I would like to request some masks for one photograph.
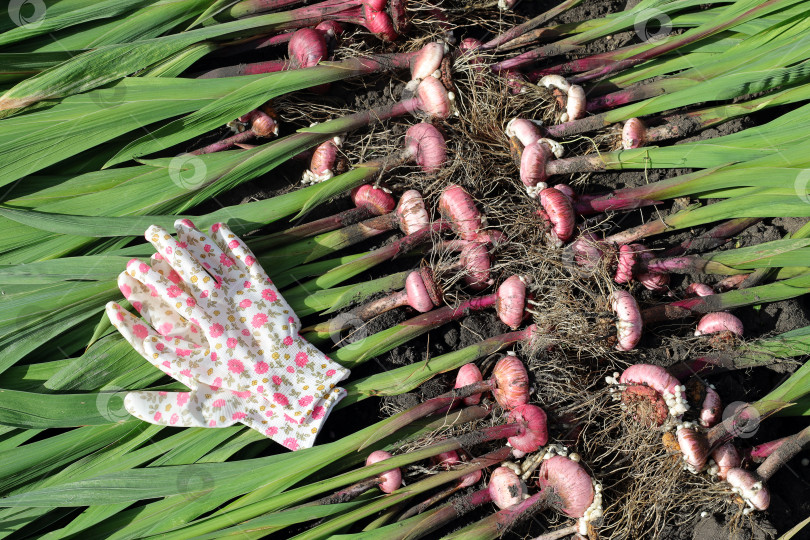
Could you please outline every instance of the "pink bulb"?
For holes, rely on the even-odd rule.
[[[538,127],[534,122],[526,119],[514,118],[507,125],[505,132],[508,137],[516,137],[524,147],[536,143],[542,136]]]
[[[319,31],[323,34],[335,37],[339,37],[345,31],[343,27],[339,22],[332,20],[326,20],[328,21],[323,21],[314,28]]]
[[[395,29],[392,21],[388,14],[383,11],[375,10],[368,6],[364,6],[363,10],[363,14],[365,21],[365,27],[383,41],[393,41],[397,39],[398,35]]]
[[[351,191],[351,197],[355,205],[359,208],[365,208],[375,215],[382,215],[393,211],[396,206],[396,202],[390,194],[381,189],[368,184],[366,184],[356,188]]]
[[[423,79],[417,88],[416,92],[419,102],[419,109],[433,118],[445,119],[449,117],[452,111],[452,106],[446,89],[439,80],[431,76]]]
[[[496,247],[507,243],[508,239],[506,235],[500,231],[496,229],[489,229],[478,234],[477,240],[482,243],[485,243],[491,246],[495,246]]]
[[[720,479],[725,480],[729,471],[733,468],[741,466],[741,459],[739,453],[733,443],[728,442],[715,449],[712,453],[712,458],[715,462],[718,468],[718,472],[717,474]]]
[[[743,336],[743,325],[740,319],[733,315],[727,312],[717,312],[704,315],[699,321],[694,335],[698,336],[727,331],[731,332],[741,337]]]
[[[454,388],[460,388],[483,381],[483,377],[478,367],[473,363],[469,363],[462,366],[458,371]],[[463,399],[463,403],[469,406],[479,404],[481,397],[481,393],[477,393],[469,396]]]
[[[460,262],[464,265],[465,271],[464,276],[464,280],[473,290],[480,290],[486,288],[491,282],[490,276],[491,264],[489,251],[484,244],[478,243],[466,244],[460,253]]]
[[[647,289],[656,292],[660,292],[665,290],[670,281],[670,277],[668,273],[650,272],[641,272],[636,275],[636,279]],[[641,244],[631,244],[636,247],[639,254],[639,261],[649,261],[656,256]]]
[[[464,52],[478,49],[482,46],[482,42],[474,38],[466,38],[462,40],[459,46],[460,50]]]
[[[424,201],[420,193],[415,190],[408,190],[401,195],[400,201],[396,209],[396,213],[401,228],[405,234],[409,235],[429,227],[430,223],[430,219],[426,209]]]
[[[666,290],[670,280],[669,274],[663,273],[655,273],[643,272],[636,276],[637,280],[647,289],[654,292],[661,292]]]
[[[705,466],[708,456],[709,449],[707,440],[705,436],[691,428],[683,427],[679,427],[676,432],[678,442],[685,461],[695,469],[701,471]]]
[[[709,296],[715,294],[712,288],[706,284],[700,283],[692,283],[688,285],[685,291],[686,296],[689,297],[699,296],[700,297]]]
[[[505,467],[499,467],[493,470],[488,485],[488,491],[493,503],[500,509],[504,509],[523,501],[526,494],[527,496],[527,488],[525,484],[515,473],[512,469]]]
[[[517,329],[523,319],[524,315],[526,296],[526,286],[519,276],[513,275],[503,282],[496,292],[497,297],[496,302],[496,310],[501,321],[512,329]]]
[[[456,451],[451,450],[451,451],[441,453],[431,458],[433,462],[447,470],[449,470],[463,463]],[[482,476],[481,470],[475,470],[461,477],[458,482],[458,488],[465,488],[473,485],[479,482]]]
[[[482,476],[482,470],[475,470],[463,476],[459,480],[459,488],[464,488],[472,486],[476,484],[481,480]]]
[[[550,145],[542,141],[538,141],[525,147],[521,156],[520,171],[520,178],[523,184],[528,187],[533,187],[545,182],[548,178],[546,171],[546,163],[554,158]]]
[[[414,309],[422,313],[430,311],[434,306],[429,296],[424,283],[419,272],[414,271],[409,274],[406,279],[405,288],[407,295],[409,305]]]
[[[622,147],[625,149],[633,149],[638,148],[644,145],[646,137],[646,129],[642,121],[637,118],[630,118],[625,123],[622,130]]]
[[[585,116],[586,106],[586,98],[584,90],[581,86],[572,84],[568,89],[567,94],[566,110],[567,116],[567,121],[571,121],[583,118]]]
[[[493,395],[500,406],[507,411],[529,402],[529,383],[527,371],[522,362],[515,355],[506,355],[498,361],[493,370],[493,377],[495,385],[492,391]]]
[[[622,391],[622,403],[626,405],[628,409],[636,412],[635,418],[643,424],[645,424],[650,421],[659,426],[663,425],[669,415],[669,408],[661,394],[651,387],[639,384],[628,386]],[[638,413],[646,413],[644,418],[640,418]]]
[[[477,240],[479,232],[482,228],[482,217],[472,198],[467,191],[457,185],[449,185],[443,192],[439,201],[439,209],[442,216],[451,223],[454,229],[463,240],[472,241]]]
[[[441,43],[433,42],[424,46],[414,57],[411,64],[411,75],[412,79],[423,79],[430,76],[440,68],[444,55],[445,44]]]
[[[503,72],[504,79],[505,78],[507,87],[512,95],[518,95],[524,91],[524,86],[527,81],[526,77],[521,72],[514,71]]]
[[[472,65],[480,64],[484,61],[476,51],[482,46],[482,42],[473,38],[465,38],[459,45],[460,50],[466,58]]]
[[[417,164],[424,172],[429,173],[436,172],[441,169],[445,162],[447,157],[447,149],[444,138],[438,130],[433,125],[426,123],[419,123],[409,128],[406,133],[405,145],[406,151],[410,153]]]
[[[314,29],[308,28],[301,28],[294,32],[288,44],[288,53],[291,61],[301,68],[306,68],[315,66],[322,60],[326,59],[328,55],[328,51],[325,39],[322,33]]]
[[[539,195],[540,203],[548,218],[551,224],[553,235],[562,242],[567,242],[573,237],[575,226],[574,211],[571,203],[568,197],[561,192],[554,188],[547,188],[540,191]]]
[[[556,190],[564,194],[572,203],[577,199],[577,195],[573,189],[569,185],[565,184],[558,184],[554,186]]]
[[[591,269],[596,268],[604,255],[600,242],[593,233],[584,233],[572,243],[571,246],[576,264],[585,268]]]
[[[557,455],[543,461],[539,473],[537,484],[544,492],[549,491],[547,500],[551,506],[571,517],[578,518],[582,517],[593,502],[595,494],[591,477],[580,464],[562,456]]]
[[[432,269],[428,266],[422,266],[419,271],[429,296],[435,307],[438,306],[443,302],[443,292],[436,282],[434,276]]]
[[[709,386],[706,389],[706,395],[703,402],[700,413],[700,422],[703,427],[712,427],[720,421],[722,413],[722,402],[720,397],[716,390]]]
[[[615,348],[620,351],[628,351],[633,349],[637,345],[641,338],[642,332],[642,319],[640,309],[635,299],[629,292],[622,290],[615,290],[609,297],[611,309],[617,316],[616,326],[617,330],[617,343]]]
[[[401,470],[398,467],[380,474],[378,477],[382,479],[382,483],[379,484],[379,488],[385,493],[391,493],[400,487],[402,480]],[[370,453],[366,461],[366,466],[388,459],[393,457],[391,453],[381,450]]]
[[[432,457],[431,461],[447,470],[451,469],[453,466],[458,465],[461,461],[458,454],[455,450],[451,450],[447,452],[443,452]]]
[[[407,0],[390,0],[388,3],[388,11],[390,14],[395,31],[399,34],[403,34],[408,30],[410,23],[406,8]]]
[[[622,245],[619,249],[617,268],[614,278],[614,282],[621,284],[627,283],[631,281],[633,275],[633,271],[638,261],[638,254],[636,248],[637,244],[631,245]]]
[[[362,0],[362,5],[369,8],[375,11],[384,11],[387,6],[387,0]]]
[[[508,416],[509,423],[521,423],[525,426],[521,434],[509,438],[508,441],[512,447],[520,451],[528,453],[533,452],[537,450],[548,442],[548,435],[547,420],[545,412],[537,406],[526,404],[517,407],[511,410]]]
[[[273,136],[278,134],[278,126],[274,119],[265,113],[259,110],[254,110],[240,117],[238,121],[245,123],[250,124],[250,128],[256,136],[263,138]]]
[[[768,489],[762,485],[762,481],[757,476],[750,472],[739,468],[732,468],[727,473],[726,481],[730,484],[741,491],[741,496],[752,504],[758,510],[765,510],[769,507],[770,501],[770,497]]]
[[[680,385],[679,381],[662,367],[649,364],[637,364],[626,368],[620,377],[619,382],[623,384],[641,384],[646,385],[652,388],[662,395],[667,394],[676,395],[676,388]]]
[[[338,153],[338,147],[333,139],[330,139],[317,146],[313,153],[310,164],[310,171],[316,177],[322,179],[327,179],[332,177],[332,170],[336,161]]]

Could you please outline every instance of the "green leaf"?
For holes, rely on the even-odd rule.
[[[41,2],[42,9],[41,18],[37,19],[0,34],[0,46],[18,42],[34,36],[51,33],[67,27],[99,19],[111,18],[152,3],[155,0],[102,0],[92,4],[62,13],[49,13],[49,9]],[[19,10],[15,15],[20,16]]]
[[[4,110],[6,115],[42,100],[64,97],[86,91],[127,76],[158,62],[196,43],[215,38],[235,35],[251,31],[267,31],[282,28],[285,23],[295,22],[295,11],[285,13],[269,14],[192,30],[187,32],[134,42],[105,45],[79,55],[70,60],[23,81],[0,97],[0,115]],[[327,16],[333,13],[339,13],[343,7],[325,8],[322,15]]]
[[[125,267],[129,257],[99,255],[56,259],[56,260],[17,265],[0,265],[0,284],[44,284],[65,281],[106,281],[115,280]]]
[[[315,67],[267,74],[261,78],[245,81],[243,85],[217,100],[205,105],[197,111],[181,119],[176,120],[134,141],[125,147],[104,166],[107,167],[166,149],[217,128],[259,107],[274,97],[305,88],[356,76],[363,72],[353,61],[331,63],[325,62]]]

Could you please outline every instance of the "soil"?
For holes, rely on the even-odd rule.
[[[675,514],[649,533],[657,538],[706,540],[720,538],[759,539],[779,537],[810,514],[810,469],[800,463],[810,455],[806,450],[788,464],[769,483],[773,501],[769,512],[759,513],[742,523],[733,519],[731,505],[720,511],[708,508],[704,518],[700,504],[679,508]],[[354,378],[428,359],[507,331],[493,312],[474,313],[398,348],[353,372]],[[575,389],[595,384],[595,379],[576,381],[576,371],[555,370],[553,363],[577,362],[578,353],[559,340],[533,356],[533,384],[555,423],[552,431],[561,438],[569,432],[563,418]],[[668,366],[694,356],[694,351],[705,344],[691,337],[694,320],[655,326],[646,333],[636,353],[621,357],[611,356],[600,363],[581,366],[603,376],[625,363],[640,361]],[[384,400],[372,398],[333,413],[319,439],[321,443],[340,438],[379,419],[382,415],[402,410],[450,389],[453,381],[448,374],[428,382],[413,392]],[[387,103],[400,95],[404,81],[385,76],[333,84],[329,95],[318,99],[322,111],[360,110]],[[810,312],[806,300],[801,298],[733,311],[743,321],[748,341],[810,325]],[[787,363],[761,368],[706,376],[727,403],[756,400],[784,380],[795,365]],[[273,182],[262,179],[247,183],[217,198],[216,204],[225,205],[265,198],[295,188],[306,161],[290,163],[273,171]],[[564,179],[583,192],[602,192],[615,188],[637,186],[690,172],[684,169],[591,174]],[[410,123],[410,119],[374,128],[347,142],[344,152],[353,164],[375,153],[375,149],[394,147]],[[781,238],[805,224],[803,219],[766,219],[746,229],[719,249],[747,246]],[[675,144],[727,135],[767,121],[782,112],[777,109],[729,121],[681,140]],[[565,23],[592,19],[624,8],[627,3],[616,1],[587,1],[563,13],[555,22]],[[794,433],[807,424],[800,419],[770,418],[744,443],[753,445]],[[669,294],[656,294],[633,288],[643,306],[677,299],[685,284],[697,279],[714,285],[720,278],[709,276],[672,276]],[[631,42],[635,37],[634,32],[623,32],[589,44],[562,60],[608,51]],[[640,224],[664,209],[639,211],[613,217],[602,226],[606,233]],[[401,308],[371,320],[365,329],[369,333],[398,324],[415,313]],[[705,227],[656,237],[647,244],[652,249],[671,247],[705,231]],[[534,537],[554,527],[554,522],[535,520],[506,534],[512,538]],[[531,17],[556,5],[558,0],[521,1],[516,11],[519,17]],[[363,278],[371,278],[414,266],[414,259],[383,264]],[[491,196],[491,190],[480,183],[469,183],[463,174],[452,179],[468,187],[477,200]],[[298,102],[289,97],[278,101],[279,110],[294,110],[297,105],[314,100],[310,94]],[[349,207],[347,199],[337,199],[324,209],[324,215]],[[436,203],[430,180],[416,178],[423,185],[427,199]],[[289,112],[288,129],[299,127],[303,117]],[[360,247],[370,250],[390,240],[390,236],[368,242]],[[495,212],[489,225],[503,225],[509,221]],[[386,180],[389,185],[408,184],[412,176]],[[463,36],[492,37],[491,32],[471,30]],[[469,513],[468,523],[489,513],[482,510]],[[195,147],[223,136],[219,133],[206,140],[195,141]],[[636,501],[655,509],[659,500]],[[809,528],[792,538],[810,538]],[[514,177],[518,170],[513,167],[501,174]],[[622,536],[609,528],[603,537]],[[632,449],[620,459],[634,460]],[[557,396],[560,403],[548,402],[549,396]],[[498,152],[498,145],[489,138],[494,152]],[[540,388],[547,383],[552,390]]]

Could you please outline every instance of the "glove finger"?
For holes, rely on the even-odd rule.
[[[182,240],[175,240],[170,233],[161,227],[153,225],[146,230],[145,237],[164,258],[167,262],[182,278],[187,284],[189,291],[193,291],[192,296],[198,299],[208,297],[219,285],[221,278],[210,273],[187,251],[187,244]]]
[[[200,328],[207,328],[210,324],[210,319],[208,315],[199,305],[196,297],[188,294],[180,287],[153,269],[148,265],[133,258],[127,265],[127,273],[148,288],[153,294],[162,298],[175,312]]]
[[[176,221],[174,225],[179,240],[185,244],[188,251],[214,278],[220,281],[224,276],[235,280],[240,272],[233,272],[234,262],[230,255],[223,251],[220,245],[200,231],[195,228],[189,220],[185,219]],[[217,229],[216,224],[211,229]]]
[[[294,399],[288,399],[278,394],[267,400],[272,415],[268,417],[267,423],[262,424],[263,429],[259,429],[250,424],[249,419],[241,420],[247,425],[269,437],[291,450],[313,447],[317,436],[321,431],[324,423],[333,409],[335,404],[348,395],[343,388],[335,387],[327,390],[318,398],[313,400],[311,396],[307,395]]]
[[[216,223],[211,228],[213,240],[216,244],[229,258],[234,263],[230,268],[232,274],[237,272],[263,285],[272,283],[269,277],[258,262],[255,256],[239,237],[235,235],[225,223]]]
[[[254,289],[261,294],[263,299],[273,304],[275,308],[280,308],[290,327],[290,334],[296,336],[301,324],[298,317],[280,293],[259,263],[249,247],[229,229],[225,223],[213,225],[211,230],[215,230],[214,239],[224,249],[230,252],[232,258],[244,271],[248,273],[252,281],[245,286],[249,295]]]
[[[262,399],[246,400],[237,393],[223,389],[217,389],[204,384],[200,384],[188,392],[143,391],[128,392],[124,401],[126,409],[133,415],[145,421],[161,425],[191,427],[226,427],[241,422],[263,433],[269,428],[272,414],[268,415],[262,411],[267,409],[267,402]]]
[[[227,427],[239,421],[239,417],[220,415],[216,418],[223,418],[218,422],[213,418],[209,418],[203,413],[204,409],[198,406],[201,400],[199,392],[134,391],[127,394],[124,400],[124,406],[129,413],[140,419],[153,424],[180,427]]]
[[[199,327],[176,312],[174,307],[165,302],[161,297],[156,297],[160,305],[160,309],[153,309],[154,322],[150,321],[153,327],[164,336],[175,336],[201,346],[207,346],[206,337]],[[161,255],[156,253],[151,257],[150,264],[155,271],[164,276],[191,296],[187,285]],[[126,278],[136,281],[125,273]],[[141,288],[148,290],[142,283]]]
[[[163,336],[174,336],[201,345],[205,345],[204,338],[198,328],[181,316],[159,296],[152,296],[151,290],[125,272],[118,277],[118,286],[133,306],[150,326]]]
[[[108,302],[105,307],[106,314],[113,325],[127,342],[140,354],[146,358],[147,354],[144,348],[144,341],[153,338],[156,340],[161,338],[152,328],[123,308],[115,302]]]

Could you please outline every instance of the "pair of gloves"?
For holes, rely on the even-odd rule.
[[[106,306],[107,316],[126,340],[149,362],[189,388],[188,392],[137,391],[126,394],[125,407],[133,415],[152,424],[188,427],[225,427],[240,422],[292,450],[310,447],[334,405],[347,394],[335,385],[350,373],[299,336],[300,320],[280,294],[247,246],[223,224],[212,225],[210,238],[196,229],[188,219],[175,222],[176,238],[159,226],[151,226],[144,235],[157,251],[148,264],[137,259],[131,260],[118,280],[120,290],[142,317],[142,321],[113,301]]]

